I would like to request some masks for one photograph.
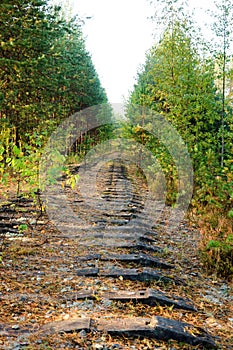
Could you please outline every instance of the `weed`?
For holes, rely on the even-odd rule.
[[[202,236],[202,239],[199,246],[200,255],[205,268],[208,271],[215,274],[220,277],[228,279],[233,279],[233,236],[232,219],[225,215],[219,211],[217,212],[213,211],[212,213],[209,212],[200,220],[199,225]]]

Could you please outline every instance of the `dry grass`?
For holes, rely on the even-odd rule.
[[[203,214],[197,218],[198,227],[201,234],[201,239],[199,243],[199,249],[202,260],[204,264],[204,268],[208,271],[215,274],[220,277],[226,278],[232,281],[233,277],[233,220],[227,217],[224,213],[217,209],[213,210],[209,209]]]

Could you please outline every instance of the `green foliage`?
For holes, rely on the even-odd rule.
[[[233,276],[233,235],[231,234],[226,237],[225,241],[221,239],[219,240],[210,240],[207,245],[205,249],[201,254],[204,262],[209,270],[215,273],[219,276],[228,278]]]
[[[194,168],[198,174],[199,169],[206,165],[212,154],[216,152],[217,148],[217,140],[216,133],[218,130],[219,121],[220,117],[218,112],[219,110],[218,98],[214,84],[214,68],[212,62],[202,60],[193,42],[189,27],[187,27],[185,22],[181,22],[173,21],[173,25],[166,30],[160,42],[151,49],[144,67],[138,75],[138,82],[133,91],[130,97],[130,103],[135,104],[140,104],[149,108],[156,113],[159,113],[165,116],[177,130],[182,137],[186,144],[192,157]],[[166,150],[163,144],[158,140],[148,136],[142,140],[156,155],[161,164],[167,180],[168,196],[168,203],[173,203],[176,197],[177,170],[171,156]],[[138,120],[141,126],[148,124],[146,118],[144,121]],[[138,122],[134,115],[129,111],[129,118],[134,118],[134,122]],[[135,138],[139,141],[136,131],[132,130]],[[211,167],[215,166],[217,161],[214,159],[214,163]],[[196,182],[196,186],[204,187]]]
[[[27,224],[22,224],[20,225],[19,225],[18,229],[20,233],[24,233],[26,230],[27,232],[28,226]]]
[[[17,195],[19,195],[21,188],[20,188],[23,183],[26,183],[33,188],[38,187],[38,169],[40,157],[41,157],[42,149],[38,148],[38,138],[43,138],[38,136],[37,140],[34,138],[35,134],[31,138],[31,144],[25,143],[24,142],[23,146],[17,146],[14,142],[7,139],[7,141],[2,139],[0,143],[1,156],[2,160],[0,168],[1,173],[0,180],[2,184],[6,184],[9,180],[17,183]],[[10,130],[8,135],[11,135]]]
[[[20,0],[16,3],[9,0],[2,0],[0,6],[0,161],[0,172],[1,182],[5,184],[10,179],[18,183],[18,195],[21,185],[26,182],[32,187],[38,187],[38,171],[39,161],[45,144],[53,130],[59,125],[61,121],[84,108],[107,102],[106,94],[100,83],[99,79],[89,54],[86,50],[79,19],[75,18],[66,18],[60,6],[49,6],[47,0]],[[92,141],[90,137],[86,137],[86,146],[90,147]],[[60,169],[53,171],[57,174]]]
[[[77,174],[73,174],[69,172],[67,173],[68,179],[66,180],[66,184],[72,188],[73,189],[75,188],[76,184],[77,184],[79,179],[79,175]]]
[[[230,2],[226,1],[220,12],[228,19],[227,23],[217,18],[220,22],[216,26],[219,37],[225,37],[225,48],[222,47],[222,59],[217,61],[215,52],[210,53],[201,49],[207,47],[198,34],[190,17],[185,10],[185,3],[179,0],[173,1],[167,0],[159,1],[155,0],[151,2],[161,6],[161,11],[156,12],[156,22],[162,24],[163,33],[158,43],[152,47],[147,56],[145,64],[138,73],[137,81],[130,96],[128,106],[128,119],[139,126],[127,130],[128,136],[142,143],[154,153],[161,166],[167,182],[167,204],[172,205],[176,199],[177,177],[177,169],[171,156],[167,151],[161,141],[143,130],[148,126],[149,120],[142,115],[134,114],[129,106],[137,104],[149,109],[164,116],[177,130],[188,147],[194,169],[194,194],[192,202],[193,213],[203,216],[212,211],[216,213],[216,223],[202,223],[205,234],[205,244],[202,248],[203,254],[203,260],[211,271],[217,261],[218,265],[218,273],[227,276],[232,275],[232,246],[229,242],[233,218],[232,207],[233,170],[232,163],[233,150],[232,145],[233,134],[232,99],[232,70],[225,65],[232,60],[227,54],[228,44],[231,35],[228,29],[229,20],[233,18],[231,13]],[[221,216],[227,218],[224,234],[214,234],[213,229],[221,231]],[[219,75],[216,80],[216,67]],[[225,91],[221,91],[225,83]],[[224,28],[225,34],[220,28]],[[229,234],[226,239],[226,231]],[[232,63],[228,66],[232,67]]]
[[[221,83],[220,91],[222,96],[221,101],[222,105],[221,118],[221,128],[220,132],[221,142],[221,167],[224,167],[224,162],[226,155],[226,141],[227,137],[226,133],[227,119],[228,110],[227,105],[227,97],[226,99],[227,91],[227,77],[228,73],[229,53],[230,44],[233,38],[231,33],[231,29],[233,24],[233,17],[232,4],[231,0],[223,0],[219,2],[215,2],[216,6],[214,16],[215,17],[214,30],[217,37],[220,37],[220,41],[219,50],[216,54],[217,58],[217,63],[220,69],[217,72],[217,76]]]
[[[0,68],[0,98],[1,117],[7,120],[15,130],[15,142],[28,141],[24,135],[35,130],[40,133],[45,130],[50,132],[65,118],[83,108],[101,103],[106,102],[106,95],[102,87],[90,57],[86,49],[79,23],[76,19],[65,20],[61,14],[60,6],[49,7],[46,1],[19,0],[16,7],[11,1],[4,0],[0,6]]]

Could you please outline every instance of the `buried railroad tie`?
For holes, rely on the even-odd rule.
[[[124,279],[135,281],[139,281],[142,282],[155,280],[161,282],[166,283],[170,283],[181,284],[181,282],[172,278],[171,277],[162,275],[159,271],[150,268],[144,269],[141,272],[136,269],[119,269],[117,268],[109,269],[89,268],[86,268],[82,269],[76,269],[76,275],[78,276],[93,277],[101,276],[99,277],[105,277],[109,278],[110,277],[117,278],[121,277]]]
[[[150,289],[134,291],[128,291],[124,290],[116,291],[103,292],[102,296],[107,299],[112,300],[124,302],[129,302],[131,301],[135,303],[140,303],[145,304],[151,306],[161,305],[162,306],[174,306],[174,308],[187,310],[195,312],[197,311],[193,304],[190,300],[175,296],[169,297],[165,293],[158,291]]]
[[[157,270],[149,269],[145,269],[141,272],[136,269],[119,269],[116,268],[112,269],[106,269],[100,270],[99,275],[105,277],[110,277],[117,278],[121,277],[124,279],[135,281],[139,281],[142,282],[155,280],[158,281],[165,283],[178,283],[173,278],[167,277],[163,275],[159,272]]]
[[[216,348],[216,345],[212,337],[206,332],[202,329],[194,326],[190,324],[170,319],[165,318],[158,316],[150,318],[135,317],[129,318],[102,319],[98,321],[97,330],[100,331],[104,331],[112,335],[125,336],[133,336],[138,337],[138,336],[168,341],[172,339],[177,341],[186,343],[195,346],[202,345],[206,347],[212,348]]]
[[[79,276],[91,277],[95,277],[98,276],[99,272],[99,269],[97,268],[85,268],[83,269],[77,269],[76,271],[76,275]]]
[[[60,333],[67,332],[65,333],[75,332],[83,330],[88,331],[90,330],[91,319],[89,318],[82,318],[78,318],[69,320],[64,320],[51,322],[46,324],[42,326],[39,332],[41,332],[41,331],[46,334]]]
[[[114,261],[127,262],[129,263],[134,262],[143,266],[158,267],[166,269],[170,269],[175,267],[172,265],[152,256],[150,256],[146,254],[141,253],[139,254],[125,254],[115,255],[117,254],[112,255],[108,255],[101,257],[101,260],[106,261]]]
[[[122,230],[118,229],[119,232],[115,231],[111,232],[106,232],[102,233],[103,238],[107,239],[115,237],[117,240],[121,239],[127,241],[127,240],[132,242],[132,233],[130,232],[122,232],[120,231]],[[152,238],[146,236],[135,232],[133,237],[142,242],[153,243],[157,243],[157,241]]]
[[[146,251],[159,252],[163,252],[163,249],[160,247],[143,243],[139,241],[135,241],[131,243],[119,243],[119,245],[115,245],[116,248],[120,248],[131,249],[137,251]]]
[[[151,318],[136,317],[124,318],[110,318],[94,319],[87,317],[80,317],[69,320],[59,321],[53,321],[42,326],[38,331],[33,333],[39,333],[47,334],[76,332],[81,330],[90,331],[94,329],[100,332],[106,332],[112,335],[136,337],[145,337],[151,339],[163,340],[164,341],[174,340],[195,346],[201,345],[207,348],[216,348],[216,345],[213,339],[203,328],[196,327],[191,324],[183,322],[165,318],[159,316],[155,316]],[[96,323],[96,327],[91,325]]]
[[[69,294],[64,296],[65,299],[74,300],[87,299],[91,299],[102,298],[111,300],[116,301],[126,302],[126,303],[131,301],[135,303],[140,303],[148,305],[153,307],[158,305],[165,306],[172,306],[177,309],[181,309],[190,311],[197,312],[197,310],[190,299],[178,297],[173,295],[169,296],[164,293],[160,291],[149,289],[145,289],[147,290],[127,291],[129,290],[109,291],[97,293],[92,290],[81,290],[77,292]]]
[[[164,249],[158,246],[146,244],[137,240],[123,240],[123,238],[119,239],[117,235],[113,234],[112,237],[105,237],[105,235],[101,233],[94,233],[98,230],[94,229],[96,230],[90,230],[90,233],[86,233],[84,239],[79,236],[81,235],[75,237],[80,239],[78,244],[82,245],[87,246],[87,243],[90,246],[104,247],[113,249],[117,249],[120,248],[129,250],[133,253],[139,254],[137,253],[140,251],[146,251],[162,253],[164,252]],[[83,230],[84,234],[88,230]],[[64,235],[63,235],[62,237],[68,237]]]
[[[166,269],[170,269],[174,268],[174,265],[165,262],[160,259],[154,257],[146,254],[141,253],[139,254],[114,254],[110,255],[92,254],[78,258],[77,257],[77,261],[88,261],[92,260],[113,261],[118,261],[122,262],[131,263],[133,262],[142,266],[157,267],[163,268]]]

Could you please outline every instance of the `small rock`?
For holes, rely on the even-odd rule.
[[[107,308],[108,307],[112,305],[112,301],[108,299],[103,299],[102,302],[103,306]]]
[[[222,305],[222,304],[219,299],[211,295],[205,295],[204,298],[208,301],[214,304]]]
[[[221,295],[219,296],[226,297],[229,295],[229,290],[230,288],[225,284],[224,284],[220,287],[220,291],[218,293]]]
[[[78,309],[87,310],[93,310],[94,305],[94,301],[92,300],[86,300],[86,301],[79,303],[78,307],[80,308]]]
[[[86,338],[87,334],[85,330],[81,330],[78,334],[79,334],[79,336],[84,338],[85,336]]]
[[[84,282],[81,282],[76,285],[78,286],[84,286],[85,285]]]
[[[103,350],[104,349],[104,345],[96,343],[94,344],[93,345],[93,349]]]
[[[61,289],[61,293],[64,293],[72,290],[70,286],[66,286],[68,287],[65,287]]]
[[[21,302],[27,301],[28,299],[26,295],[25,296],[21,296],[20,299]]]
[[[52,310],[49,310],[46,314],[47,315],[51,314],[55,311]]]
[[[102,291],[108,291],[110,289],[108,287],[104,286],[100,288]]]
[[[20,328],[19,325],[14,325],[13,324],[12,329],[17,330]]]
[[[74,277],[73,276],[69,276],[69,277],[63,279],[64,282],[71,281]]]
[[[17,219],[17,221],[23,223],[27,222],[27,218],[25,217],[21,217]]]

